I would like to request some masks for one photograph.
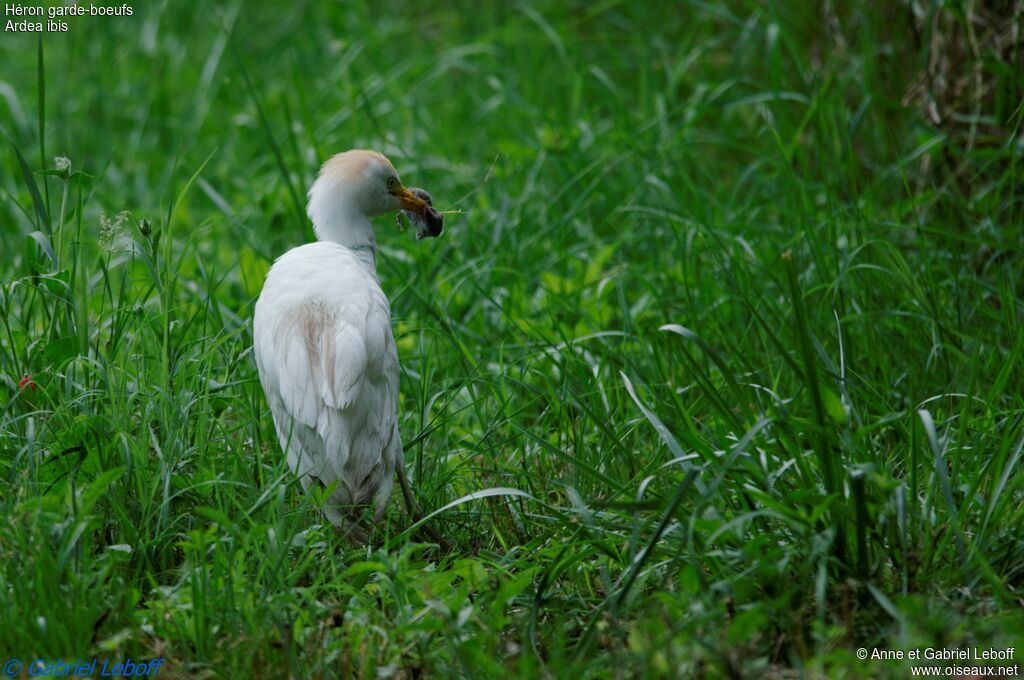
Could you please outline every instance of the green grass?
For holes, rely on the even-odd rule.
[[[1021,73],[986,53],[978,61],[1006,95],[982,107],[981,128],[1004,131],[970,144],[900,102],[926,62],[903,4],[833,14],[804,4],[610,2],[590,4],[303,5],[285,12],[274,3],[137,3],[131,19],[73,19],[68,34],[2,35],[0,187],[0,659],[167,658],[161,677],[446,677],[906,676],[905,663],[857,660],[856,648],[1007,647],[1024,641],[1024,476],[1024,194],[1021,190]],[[369,550],[349,548],[286,469],[250,355],[252,306],[273,257],[312,238],[302,200],[321,160],[352,146],[388,153],[409,185],[427,187],[449,215],[444,238],[419,244],[384,217],[377,222],[380,278],[390,298],[402,365],[401,426],[417,497],[452,549],[417,544],[395,498]],[[71,174],[55,171],[55,156],[71,159]],[[938,11],[963,19],[957,3]]]

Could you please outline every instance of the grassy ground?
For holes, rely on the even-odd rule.
[[[136,3],[132,18],[71,18],[67,34],[1,36],[0,251],[0,659],[167,658],[161,677],[742,676],[905,676],[906,662],[857,660],[856,648],[1010,647],[1023,641],[1024,256],[1020,72],[979,48],[973,63],[998,92],[967,107],[956,128],[939,126],[904,95],[928,68],[933,35],[915,36],[909,8],[897,2],[835,15],[831,4],[581,2],[578,6],[461,2],[424,6],[238,2]],[[323,158],[353,146],[387,152],[408,184],[427,187],[449,216],[444,238],[419,244],[384,217],[377,224],[382,282],[391,299],[402,369],[401,426],[417,496],[452,546],[445,554],[411,539],[396,500],[367,551],[346,547],[285,468],[250,353],[252,305],[272,258],[311,237],[303,196]],[[971,27],[963,6],[951,4],[941,26]]]

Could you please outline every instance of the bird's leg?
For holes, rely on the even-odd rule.
[[[403,466],[400,464],[396,466],[399,481],[408,514],[412,523],[419,521],[420,517],[420,511],[413,495]],[[450,546],[438,532],[433,527],[428,524],[424,524],[422,528],[427,535],[439,546],[441,550],[447,552],[451,550]]]
[[[419,516],[419,510],[412,493],[403,465],[400,464],[396,466],[399,481],[408,514],[413,521]]]
[[[368,544],[369,537],[359,521],[354,520],[343,529],[344,536],[356,547],[363,548]]]
[[[369,545],[370,533],[364,514],[365,506],[350,505],[346,506],[337,506],[325,505],[322,510],[329,521],[348,542],[354,548],[364,548]]]

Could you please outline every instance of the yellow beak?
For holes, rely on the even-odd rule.
[[[402,209],[410,211],[422,216],[426,214],[429,204],[424,200],[403,186],[399,186],[393,193],[400,201]]]

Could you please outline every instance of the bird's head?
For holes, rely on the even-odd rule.
[[[351,150],[334,156],[324,164],[309,192],[308,212],[320,239],[340,242],[344,245],[353,245],[344,241],[357,237],[364,223],[368,226],[367,218],[391,212],[405,211],[413,216],[418,226],[418,238],[439,236],[443,228],[443,217],[431,204],[429,194],[422,190],[409,189],[403,185],[392,163],[380,153],[367,150]]]

